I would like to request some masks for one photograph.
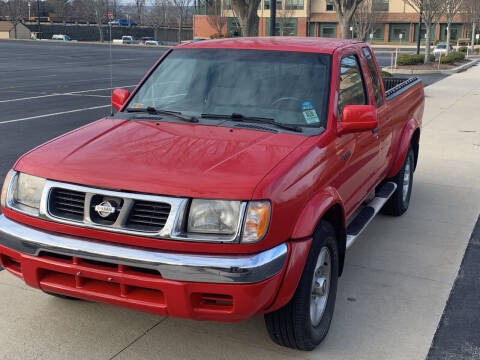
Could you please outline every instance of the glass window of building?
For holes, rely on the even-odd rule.
[[[409,40],[410,28],[410,24],[406,23],[392,23],[394,24],[390,24],[390,26],[389,41],[394,42],[408,42]]]
[[[321,37],[332,38],[336,38],[337,36],[337,24],[335,23],[320,23],[319,26],[319,35],[317,35]]]
[[[373,0],[373,9],[377,11],[389,11],[389,0]]]
[[[333,0],[326,0],[326,11],[334,11],[334,9]]]
[[[285,9],[303,10],[304,8],[304,0],[285,0]]]

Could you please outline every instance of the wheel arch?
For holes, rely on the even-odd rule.
[[[416,119],[412,118],[407,123],[403,129],[401,137],[398,143],[397,149],[398,149],[393,161],[389,172],[386,178],[390,178],[396,175],[401,168],[405,159],[408,149],[411,144],[414,149],[415,155],[415,167],[417,163],[419,149],[420,129],[420,124]]]
[[[300,215],[292,235],[292,239],[298,239],[311,237],[319,225],[321,220],[327,221],[331,224],[335,231],[339,247],[339,275],[341,275],[343,268],[346,249],[346,220],[343,202],[335,188],[327,187],[315,195],[307,204]]]

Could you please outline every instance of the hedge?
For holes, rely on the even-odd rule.
[[[423,54],[415,55],[417,54],[399,54],[397,58],[397,65],[413,65],[420,64],[424,62],[425,55]],[[434,61],[435,59],[434,55],[431,55],[430,58],[431,61]]]
[[[443,64],[450,64],[454,63],[458,61],[461,61],[465,59],[465,55],[463,52],[457,51],[459,52],[452,52],[445,56],[443,56],[440,58],[440,62]]]

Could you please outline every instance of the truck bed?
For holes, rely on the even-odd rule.
[[[390,100],[396,96],[404,92],[416,84],[422,81],[417,77],[404,78],[398,77],[382,77],[383,82],[385,90],[387,100]]]

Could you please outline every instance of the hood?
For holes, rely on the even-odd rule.
[[[256,186],[266,174],[293,150],[306,139],[304,136],[281,133],[274,133],[244,129],[192,124],[143,121],[130,121],[122,119],[107,118],[98,121],[48,142],[23,156],[16,164],[15,169],[30,174],[54,180],[104,188],[174,196],[234,199],[250,200]]]

